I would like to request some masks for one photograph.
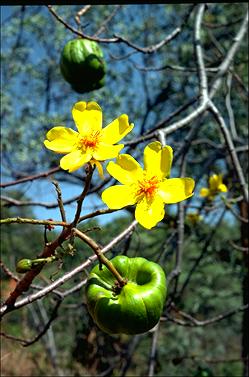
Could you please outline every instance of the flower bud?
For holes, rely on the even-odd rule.
[[[31,270],[32,268],[32,260],[28,259],[21,259],[16,265],[16,271],[19,273],[26,273],[26,272]]]

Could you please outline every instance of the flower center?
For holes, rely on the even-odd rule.
[[[97,147],[99,143],[100,139],[100,131],[93,131],[93,132],[85,136],[80,138],[79,142],[79,146],[80,150],[82,148],[85,150],[89,148],[95,150]]]
[[[147,198],[148,199],[152,199],[154,196],[158,188],[159,182],[158,178],[155,176],[151,177],[153,178],[147,179],[143,179],[142,181],[138,181],[138,189],[136,193],[136,195],[138,198],[138,200],[143,198],[145,195]]]

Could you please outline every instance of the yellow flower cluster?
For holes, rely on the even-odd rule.
[[[209,179],[209,187],[207,188],[202,188],[200,191],[200,196],[204,197],[208,197],[206,198],[211,201],[215,198],[215,196],[221,192],[227,192],[227,186],[223,183],[221,174],[217,175],[218,174],[213,174]]]
[[[58,126],[51,129],[47,134],[44,143],[47,148],[55,152],[66,154],[60,161],[60,168],[73,172],[88,162],[96,166],[102,176],[102,168],[99,162],[117,157],[116,162],[109,162],[107,169],[108,173],[122,184],[113,186],[104,190],[102,194],[102,200],[110,209],[119,209],[129,205],[136,205],[135,218],[143,227],[150,229],[163,219],[165,214],[164,206],[182,201],[192,196],[195,183],[192,178],[169,178],[173,156],[173,149],[169,146],[162,146],[160,142],[156,141],[147,145],[144,150],[144,169],[130,154],[118,154],[124,145],[116,144],[132,130],[135,125],[129,124],[128,117],[125,113],[102,129],[102,109],[96,102],[77,102],[72,109],[72,115],[77,128],[78,132],[66,127]]]

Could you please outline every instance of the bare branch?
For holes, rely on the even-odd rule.
[[[61,168],[60,167],[56,167],[48,171],[32,175],[13,181],[5,183],[1,183],[0,186],[1,187],[3,188],[15,185],[26,182],[28,182],[45,177],[47,177],[61,170]]]
[[[70,227],[70,224],[63,221],[44,220],[33,219],[16,217],[17,218],[11,218],[1,219],[0,221],[0,225],[5,224],[10,224],[14,223],[23,224],[42,225],[50,225],[66,227]]]
[[[176,28],[171,34],[167,36],[161,41],[156,44],[146,47],[141,47],[133,43],[127,39],[121,36],[114,34],[114,38],[101,38],[94,36],[90,36],[82,32],[77,30],[64,21],[55,11],[51,5],[47,5],[48,9],[53,16],[69,30],[75,34],[83,38],[91,40],[102,43],[120,43],[120,42],[124,43],[135,50],[142,53],[147,54],[151,54],[159,50],[159,49],[167,44],[179,35],[183,27],[187,21],[195,5],[194,3],[190,8],[184,18],[182,25]]]
[[[197,60],[197,65],[199,78],[200,90],[200,95],[201,103],[204,104],[208,101],[208,90],[207,77],[206,75],[204,62],[202,49],[201,44],[200,34],[201,24],[205,9],[206,4],[201,4],[198,8],[195,25],[195,31],[194,35],[195,49]]]
[[[94,35],[94,37],[96,37],[102,33],[103,32],[104,32],[107,27],[108,24],[113,18],[116,14],[118,10],[123,6],[121,5],[115,5],[115,7],[113,11],[104,21],[98,30]]]
[[[149,369],[148,376],[150,377],[154,376],[155,366],[156,362],[157,344],[159,331],[160,321],[155,327],[153,330],[152,342],[151,347],[149,361]]]
[[[229,131],[221,114],[213,102],[210,101],[209,105],[211,111],[220,127],[222,133],[226,142],[233,165],[237,175],[243,192],[243,196],[244,196],[246,202],[248,202],[248,192],[247,185],[236,151]]]
[[[237,129],[236,128],[234,115],[233,110],[231,104],[231,88],[233,76],[231,72],[229,71],[227,75],[226,85],[227,87],[227,92],[225,100],[227,110],[229,118],[229,123],[232,137],[234,140],[238,139]]]
[[[90,187],[91,179],[92,179],[93,169],[90,163],[88,163],[88,166],[86,170],[87,172],[87,174],[84,188],[81,195],[79,197],[77,201],[77,207],[74,219],[72,223],[72,227],[75,227],[79,220],[82,206],[84,200]]]
[[[52,323],[56,318],[58,314],[58,310],[62,302],[62,300],[57,300],[57,302],[52,312],[49,320],[45,325],[41,332],[32,340],[27,341],[22,345],[25,347],[32,345],[38,341],[48,330],[50,327]]]
[[[222,80],[222,78],[225,74],[229,68],[236,53],[247,31],[248,19],[248,12],[247,12],[242,23],[240,28],[235,38],[234,37],[234,42],[232,45],[223,61],[219,67],[218,74],[217,72],[217,77],[214,81],[210,90],[210,98],[212,98],[220,87]]]
[[[78,11],[75,17],[76,22],[80,25],[81,21],[80,23],[80,17],[82,17],[91,7],[91,5],[86,5],[79,11]]]
[[[177,313],[181,315],[185,318],[189,320],[188,321],[184,321],[174,318],[170,317],[167,313],[165,318],[161,318],[162,321],[166,319],[167,321],[167,319],[178,324],[182,326],[192,327],[199,326],[205,326],[216,323],[226,318],[228,318],[240,312],[242,312],[248,309],[249,305],[249,304],[246,304],[234,309],[228,311],[222,314],[220,314],[212,318],[202,321],[200,321],[188,314],[182,311],[178,310],[176,310]]]
[[[74,277],[77,274],[83,271],[93,263],[97,258],[96,254],[87,259],[84,263],[75,268],[60,278],[55,281],[51,284],[40,291],[16,302],[14,302],[10,305],[5,303],[1,308],[1,316],[9,312],[24,306],[39,299],[40,299],[56,288],[62,285],[67,281]],[[114,246],[122,240],[131,233],[137,224],[137,221],[135,220],[122,232],[117,236],[108,244],[101,250],[103,254],[110,250]]]
[[[56,189],[57,195],[57,200],[61,215],[62,221],[65,222],[66,222],[66,216],[64,207],[63,203],[61,190],[58,182],[54,180],[54,181],[51,182],[54,184],[54,185]]]

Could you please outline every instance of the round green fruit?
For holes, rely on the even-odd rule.
[[[111,334],[119,333],[128,334],[137,334],[146,332],[155,326],[158,322],[162,313],[164,304],[166,297],[166,278],[163,269],[157,264],[141,257],[131,258],[124,256],[117,256],[111,260],[112,263],[123,278],[127,280],[127,284],[121,288],[117,288],[117,283],[115,277],[104,265],[101,271],[98,264],[93,268],[89,276],[86,288],[87,305],[92,318],[102,331]]]
[[[71,84],[72,88],[79,93],[89,92],[90,91],[101,88],[104,84],[104,78],[106,71],[106,65],[104,60],[103,53],[99,45],[94,41],[87,40],[87,39],[78,38],[68,41],[64,47],[61,55],[60,64],[61,73],[66,81]]]

